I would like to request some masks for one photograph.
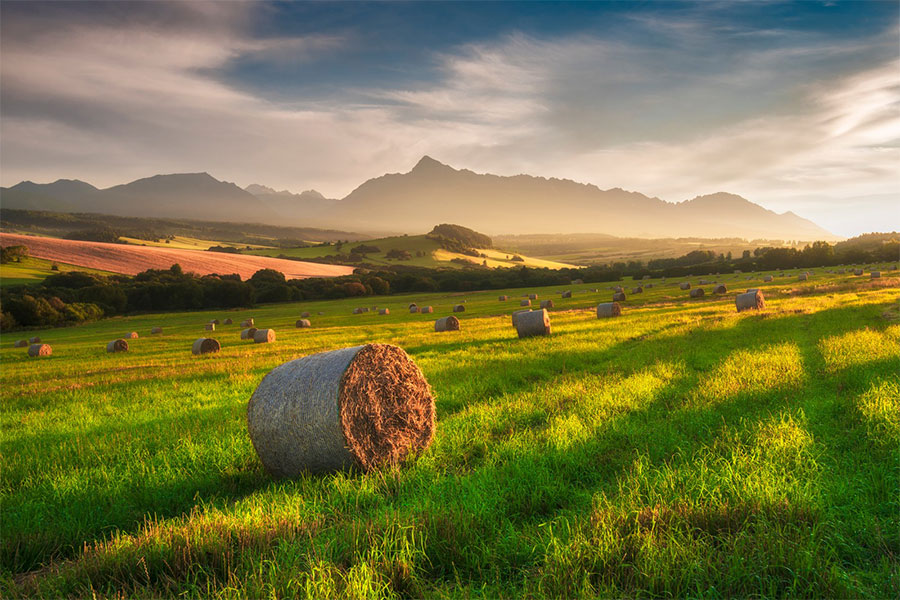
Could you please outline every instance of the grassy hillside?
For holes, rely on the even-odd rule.
[[[522,255],[523,261],[512,261],[514,254],[496,249],[477,249],[486,257],[474,257],[442,249],[438,241],[423,235],[417,236],[397,236],[344,244],[339,249],[334,245],[308,247],[304,248],[277,248],[252,250],[244,253],[277,257],[284,256],[301,259],[319,258],[340,253],[349,254],[352,249],[363,245],[378,247],[380,252],[366,254],[366,262],[378,265],[394,265],[399,264],[423,267],[460,267],[465,266],[451,262],[454,258],[480,265],[486,260],[489,267],[511,267],[520,266],[558,268],[572,266],[561,262],[533,258]],[[409,260],[388,259],[386,255],[392,249],[407,251],[412,255]]]
[[[214,240],[195,238],[183,236],[175,236],[171,239],[167,240],[163,239],[157,241],[135,238],[124,236],[120,236],[120,240],[129,244],[156,247],[161,247],[196,250],[206,250],[211,247],[216,246],[243,248],[249,246],[252,248],[268,248],[269,246],[254,244],[240,244],[218,240]]]
[[[79,271],[103,275],[110,275],[110,272],[88,268],[31,257],[27,257],[18,262],[0,264],[0,286],[10,286],[39,283],[52,274],[62,272]],[[57,264],[58,271],[52,270],[52,264]]]
[[[52,357],[31,359],[3,335],[0,398],[3,518],[0,522],[0,590],[3,596],[284,597],[568,597],[581,596],[896,597],[900,547],[897,465],[900,460],[900,272],[879,279],[819,273],[800,283],[794,273],[769,283],[734,275],[721,278],[731,289],[726,296],[692,300],[671,281],[629,296],[620,319],[596,320],[592,307],[612,294],[585,286],[509,290],[510,301],[498,302],[498,293],[432,294],[276,305],[250,310],[148,315],[111,319],[80,327],[34,332],[55,348]],[[396,343],[409,353],[427,376],[436,398],[438,426],[434,445],[416,462],[394,470],[274,480],[264,472],[247,437],[245,405],[266,372],[294,357],[368,342]],[[278,340],[264,346],[240,341],[236,324],[215,332],[223,347],[217,356],[193,357],[189,349],[209,318],[247,318],[278,331]],[[518,340],[508,318],[526,291],[554,300],[552,337]],[[760,286],[769,302],[763,312],[736,313],[733,293]],[[459,332],[434,333],[433,321],[464,301]],[[105,343],[132,330],[141,333],[125,354],[107,355]],[[362,303],[391,308],[390,316],[350,313]],[[410,301],[434,306],[435,315],[408,314]],[[300,311],[312,312],[313,329],[294,329]],[[148,335],[156,324],[166,328],[161,336]]]

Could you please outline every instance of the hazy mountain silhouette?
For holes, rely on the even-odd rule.
[[[454,222],[491,234],[564,233],[602,233],[618,236],[655,238],[668,237],[741,237],[749,239],[833,239],[837,238],[817,225],[790,212],[777,214],[736,195],[720,192],[675,204],[617,188],[606,190],[568,180],[521,175],[508,177],[457,170],[425,155],[409,173],[389,174],[366,181],[342,200],[327,199],[313,189],[297,195],[253,183],[245,189],[217,180],[206,173],[159,175],[102,190],[80,181],[61,180],[51,184],[22,183],[2,190],[0,203],[3,207],[72,212],[95,212],[128,216],[148,216],[338,228],[344,230],[418,233],[429,230],[435,223]]]

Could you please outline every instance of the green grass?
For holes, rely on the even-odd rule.
[[[51,358],[29,359],[7,334],[2,339],[2,512],[0,543],[2,596],[399,597],[897,597],[900,548],[900,328],[896,271],[874,284],[864,277],[819,274],[808,282],[724,279],[729,288],[762,287],[767,299],[766,311],[736,314],[732,295],[691,300],[677,287],[659,285],[629,298],[619,319],[596,320],[592,308],[612,294],[599,284],[458,294],[426,294],[268,306],[250,310],[143,315],[36,333],[55,348]],[[438,427],[433,446],[415,462],[393,470],[274,480],[263,471],[246,433],[246,402],[265,373],[293,357],[366,342],[396,343],[422,367],[436,396]],[[209,318],[247,318],[279,332],[273,345],[239,342],[237,326],[221,326],[219,355],[194,358],[189,347]],[[508,317],[529,290],[554,300],[552,337],[518,340]],[[465,300],[461,331],[436,334],[432,322]],[[124,355],[107,355],[104,343],[131,330],[142,334]],[[354,306],[391,307],[391,315],[350,314]],[[314,329],[294,329],[293,323],[305,309],[312,313]],[[434,306],[435,315],[408,314],[410,301]],[[555,295],[562,288],[576,291],[570,300]],[[148,335],[154,324],[166,328],[160,336]]]
[[[102,275],[111,275],[112,273],[100,270],[87,268],[33,257],[27,257],[18,262],[12,262],[0,265],[0,286],[28,285],[38,283],[56,273],[75,271],[87,272]],[[57,264],[59,271],[52,271],[52,264]]]

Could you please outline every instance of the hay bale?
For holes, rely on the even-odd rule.
[[[40,344],[41,342],[41,338],[37,336],[33,336],[35,337],[30,337],[28,340],[29,344]]]
[[[418,305],[415,303],[410,303],[408,306],[409,309],[418,308]]]
[[[433,313],[433,307],[431,306],[425,306],[420,309],[420,313],[425,314],[429,314]]]
[[[163,331],[162,327],[153,327],[151,330],[151,334],[159,334],[163,333]]]
[[[452,315],[446,317],[440,318],[435,321],[435,332],[454,331],[458,331],[460,328],[460,322],[458,318]]]
[[[417,313],[419,312],[419,308],[416,306],[414,306],[409,308],[409,312],[412,314]]]
[[[527,299],[524,299],[520,301],[520,306],[531,306],[531,301]]]
[[[192,354],[197,355],[215,353],[220,350],[220,345],[218,341],[212,338],[199,338],[192,344]]]
[[[255,343],[267,343],[274,342],[276,338],[275,330],[271,329],[258,329],[253,335],[253,339]]]
[[[798,280],[800,281],[804,281],[808,280],[808,275],[807,273],[803,273],[799,275]]]
[[[295,322],[295,327],[298,328],[310,328],[311,326],[311,322],[307,319],[300,319]]]
[[[700,279],[699,284],[700,285],[708,285],[712,283],[712,282],[705,279]]]
[[[499,296],[498,301],[506,301],[508,300],[508,296],[504,295],[500,295],[502,296]]]
[[[207,323],[205,326],[205,330],[210,331],[215,331],[216,327],[215,323]]]
[[[252,395],[247,408],[248,431],[254,447],[264,467],[276,477],[295,477],[305,473],[319,473],[350,469],[369,471],[383,466],[400,464],[411,455],[418,455],[430,445],[434,432],[435,406],[428,383],[411,358],[399,347],[383,344],[369,344],[311,355],[285,363],[269,372]]]
[[[310,317],[311,316],[310,312],[306,311],[305,311],[301,313],[301,319],[306,319]]]
[[[528,297],[528,299],[532,300],[536,300],[538,299],[538,295],[536,294],[529,294]]]
[[[540,310],[530,311],[519,314],[516,320],[516,328],[519,338],[550,335],[551,329],[549,314],[545,308]]]
[[[757,290],[750,290],[746,293],[737,295],[735,298],[736,307],[738,312],[751,309],[759,310],[765,308],[764,296],[760,290],[756,289]]]
[[[561,295],[561,298],[572,298],[572,292],[570,291],[563,291]]]
[[[253,340],[257,329],[253,327],[251,327],[241,331],[240,338],[243,340]]]
[[[618,285],[612,288],[615,293],[624,293],[624,290],[622,286],[618,286]]]
[[[645,275],[641,278],[644,280],[648,280],[651,279],[651,276],[649,275]]]
[[[723,294],[727,293],[727,288],[724,284],[720,284],[715,287],[713,293],[718,294]]]
[[[225,325],[231,325],[233,324],[233,320],[230,318],[226,318],[223,323]]]
[[[463,304],[458,304],[453,307],[453,312],[465,312],[466,308]]]
[[[390,313],[390,312],[389,308],[384,308],[379,310],[379,315],[389,315]]]
[[[253,318],[249,318],[241,322],[240,327],[245,328],[250,328],[254,326],[255,322]]]
[[[545,309],[550,309],[554,307],[553,301],[549,299],[548,300],[544,300],[540,302],[540,308]]]
[[[773,281],[773,277],[770,275],[768,275],[763,278],[764,283],[765,282],[771,282]]]
[[[511,316],[512,322],[512,326],[515,327],[517,326],[517,319],[518,315],[525,313],[532,312],[531,309],[525,309],[527,310],[522,310],[514,311]]]
[[[360,307],[358,307],[353,309],[353,314],[362,314],[363,312],[362,308]]]
[[[107,343],[106,350],[109,353],[128,352],[128,342],[123,339],[117,339]]]
[[[30,345],[28,349],[28,355],[32,357],[37,357],[50,356],[52,353],[52,349],[50,345],[46,344],[35,343]]]
[[[687,290],[691,289],[691,284],[688,282],[682,282],[680,285],[680,289],[683,290]]]
[[[597,317],[598,319],[603,318],[611,318],[621,316],[621,306],[616,302],[611,302],[598,304],[596,311]]]
[[[138,339],[139,337],[138,333],[136,332],[131,332],[123,336],[127,339]]]
[[[624,292],[620,291],[613,294],[612,301],[615,302],[622,302],[626,301],[626,296]]]
[[[691,290],[689,294],[691,298],[699,298],[704,296],[705,295],[705,291],[701,288],[696,288]]]
[[[639,286],[635,288],[633,288],[631,289],[631,293],[634,294],[638,294],[643,293],[643,287]]]
[[[584,283],[582,279],[578,278],[571,281],[571,284],[574,285],[580,285]]]
[[[654,285],[653,283],[649,283],[644,286],[645,287],[648,289],[650,289],[654,287]]]
[[[14,345],[15,348],[23,348],[28,346],[29,344],[28,340],[22,339],[15,342]]]
[[[220,321],[217,319],[210,319],[212,320],[208,321],[209,324],[218,325],[220,324]]]
[[[870,275],[870,279],[874,279],[881,278],[881,274],[880,271],[871,271]]]
[[[861,269],[854,269],[853,272],[854,275],[859,276],[863,275],[863,270]]]

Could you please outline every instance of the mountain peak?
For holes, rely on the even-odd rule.
[[[418,162],[412,170],[411,172],[414,173],[442,172],[455,171],[455,169],[436,160],[425,154]]]

